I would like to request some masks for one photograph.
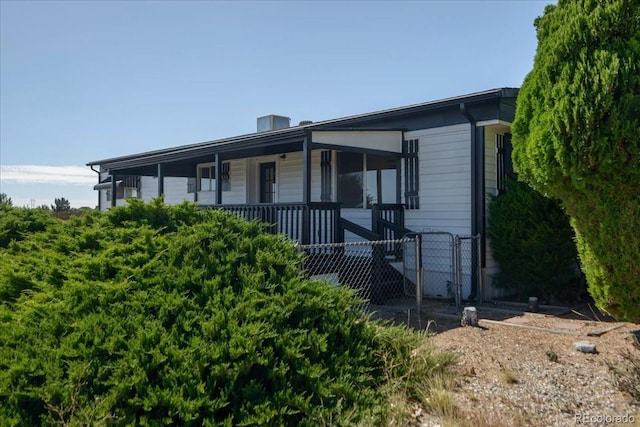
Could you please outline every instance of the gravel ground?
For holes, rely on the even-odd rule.
[[[410,320],[413,326],[425,327],[429,320],[437,322],[428,324],[430,329],[438,332],[432,337],[438,347],[459,354],[456,370],[459,376],[454,394],[456,403],[460,410],[458,422],[444,422],[421,412],[417,417],[422,426],[452,425],[495,426],[570,426],[578,425],[601,426],[640,426],[640,407],[628,394],[621,390],[620,379],[612,371],[610,365],[623,370],[630,365],[621,354],[628,351],[640,363],[640,350],[632,344],[640,335],[640,324],[602,322],[563,317],[546,314],[519,313],[478,309],[481,327],[461,327],[454,308],[442,306],[438,314],[432,307],[418,319],[396,311],[395,320]],[[581,353],[575,349],[574,342],[586,340],[596,345],[596,354]]]

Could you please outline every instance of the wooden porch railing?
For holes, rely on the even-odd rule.
[[[372,208],[372,230],[379,235],[384,240],[397,240],[403,238],[410,230],[404,227],[404,205],[400,204],[375,204]],[[389,255],[393,255],[397,260],[401,255],[401,249],[395,244],[389,244],[385,251]]]
[[[202,205],[202,207],[223,209],[234,213],[247,220],[257,220],[266,224],[265,230],[274,234],[285,234],[301,244],[334,243],[342,242],[339,225],[340,213],[340,203],[326,202],[312,202],[308,204],[300,203],[257,204],[237,205]]]

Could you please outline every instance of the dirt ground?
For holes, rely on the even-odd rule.
[[[434,333],[433,340],[437,346],[460,355],[455,368],[458,375],[457,384],[453,391],[458,412],[455,421],[439,419],[426,413],[418,417],[417,424],[422,426],[455,425],[496,426],[548,426],[601,425],[640,426],[640,406],[627,391],[635,386],[639,374],[632,374],[630,359],[640,363],[640,347],[633,344],[640,339],[640,325],[613,321],[587,305],[571,309],[564,307],[540,307],[537,313],[527,312],[527,306],[510,303],[477,305],[479,327],[460,327],[462,308],[442,301],[425,301],[419,311],[411,300],[403,300],[392,306],[371,307],[376,316],[386,318]],[[595,345],[595,353],[584,353],[575,349],[577,341],[587,341]]]

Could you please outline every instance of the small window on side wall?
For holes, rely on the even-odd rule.
[[[405,203],[407,209],[419,209],[419,159],[418,155],[419,151],[419,142],[418,138],[413,140],[407,140],[403,141],[403,146],[405,181]]]
[[[496,185],[498,194],[502,194],[506,192],[506,178],[510,177],[514,175],[511,157],[512,153],[511,134],[508,133],[503,135],[496,135]]]

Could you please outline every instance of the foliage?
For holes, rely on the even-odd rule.
[[[13,205],[12,199],[5,193],[0,193],[0,210],[1,210],[12,207]]]
[[[5,248],[13,241],[18,241],[24,239],[28,234],[45,230],[47,226],[51,224],[53,220],[48,213],[38,209],[34,209],[11,207],[6,207],[0,210],[0,248]]]
[[[66,198],[62,197],[60,198],[56,198],[54,199],[54,203],[55,204],[51,205],[51,210],[55,212],[66,212],[71,210],[71,206],[69,201]]]
[[[1,250],[0,357],[0,418],[11,425],[69,424],[76,425],[268,425],[380,424],[390,409],[385,402],[391,378],[398,384],[412,366],[401,360],[426,342],[423,336],[398,327],[382,326],[363,319],[352,307],[358,302],[350,291],[303,278],[298,272],[299,257],[293,244],[277,236],[262,233],[260,224],[246,222],[219,210],[203,210],[190,203],[168,208],[159,199],[148,205],[132,198],[126,207],[113,208],[107,214],[93,213],[63,221],[53,220],[44,232],[34,234]],[[449,359],[432,357],[426,350],[418,371],[435,373],[443,369]]]
[[[500,270],[494,282],[497,286],[517,291],[519,297],[538,296],[553,302],[571,300],[570,282],[575,279],[576,273],[577,252],[573,233],[568,219],[556,201],[543,196],[525,183],[508,178],[506,184],[507,192],[498,196],[492,196],[489,207],[488,232],[493,255],[500,265]]]
[[[640,322],[640,177],[640,3],[636,0],[560,0],[557,6],[547,6],[544,15],[536,20],[538,46],[533,69],[526,78],[518,96],[516,114],[512,130],[514,166],[521,177],[542,193],[561,200],[577,236],[578,249],[591,293],[599,308],[623,319]]]

